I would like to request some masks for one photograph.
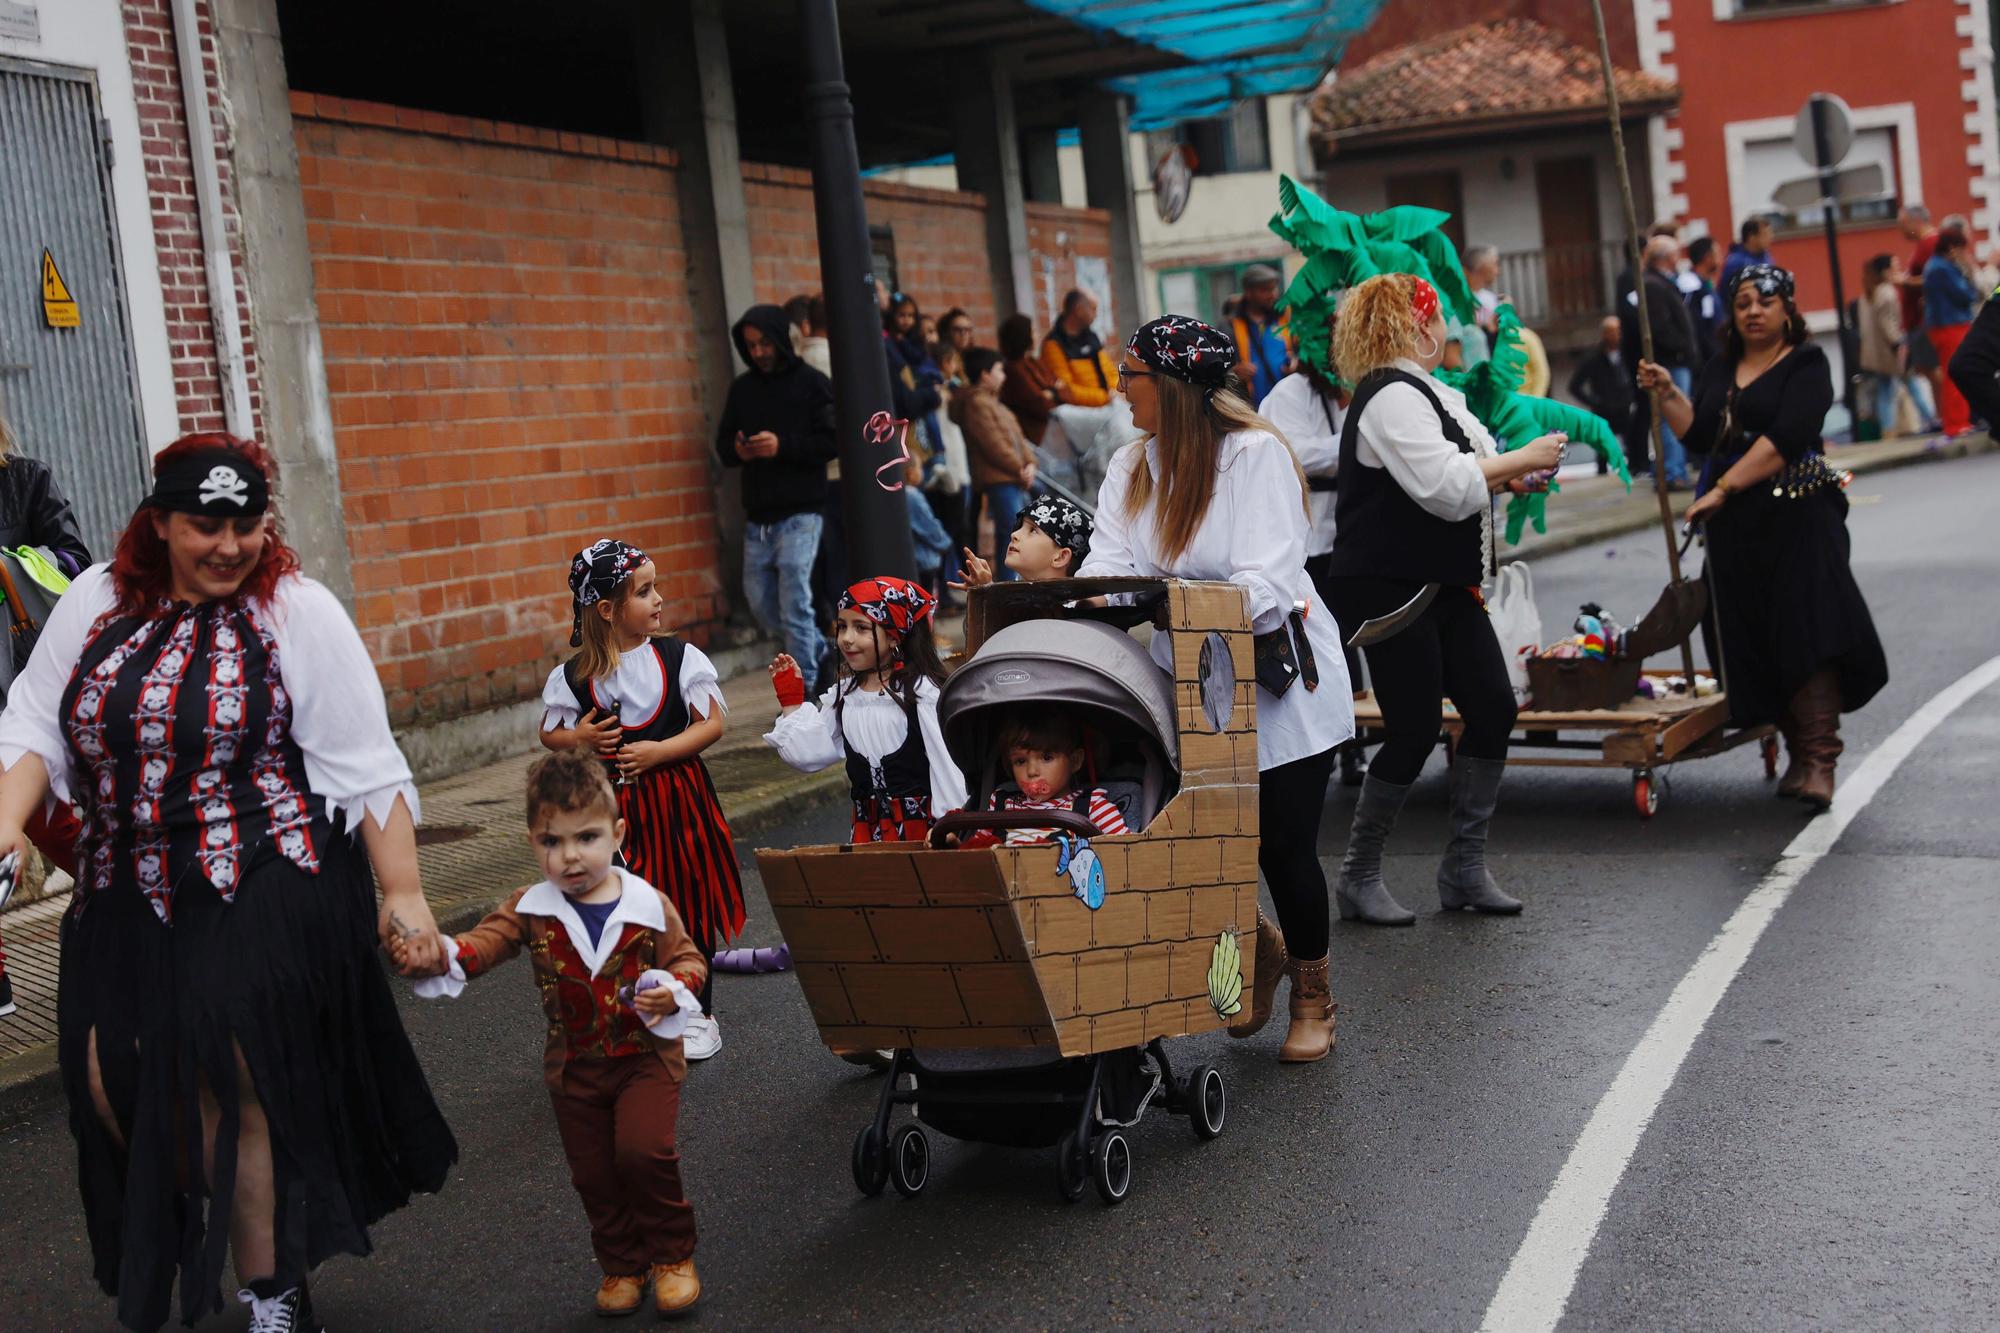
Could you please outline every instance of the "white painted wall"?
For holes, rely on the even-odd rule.
[[[94,72],[102,113],[109,122],[113,148],[112,186],[127,304],[134,342],[142,411],[148,443],[155,452],[179,436],[168,336],[141,151],[140,131],[119,0],[39,0],[40,40],[33,42],[0,37],[0,55]]]

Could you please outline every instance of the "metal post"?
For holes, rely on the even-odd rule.
[[[890,412],[893,402],[881,337],[881,325],[849,89],[845,81],[835,0],[798,0],[807,84],[805,94],[822,283],[827,307],[842,479],[840,483],[850,579],[887,574],[910,577],[915,569],[906,497],[879,486],[875,471],[900,453],[901,439],[871,444],[866,423],[878,412]]]
[[[1621,112],[1601,0],[1592,0],[1592,7],[1627,230],[1643,358],[1649,361],[1654,358],[1645,285],[1644,257],[1623,136]],[[1650,404],[1650,433],[1653,459],[1652,472],[1660,517],[1666,542],[1671,581],[1675,584],[1683,583],[1678,544],[1661,449],[1661,413],[1656,401]],[[1683,638],[1681,645],[1684,678],[1692,682],[1695,676],[1690,638]]]
[[[1841,357],[1840,369],[1844,403],[1852,429],[1858,424],[1853,370],[1856,354],[1852,340],[1853,332],[1844,295],[1844,285],[1839,254],[1835,173],[1827,164],[1832,156],[1828,139],[1827,104],[1823,97],[1816,95],[1810,99],[1816,161],[1822,198],[1824,229],[1829,259]]]

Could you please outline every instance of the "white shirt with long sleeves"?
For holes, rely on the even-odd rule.
[[[764,738],[790,766],[811,773],[844,761],[848,746],[874,766],[902,747],[908,735],[908,720],[903,703],[885,691],[865,691],[841,683],[823,692],[819,699],[780,716]],[[933,820],[965,807],[968,797],[965,780],[945,744],[937,718],[939,687],[927,678],[918,679],[915,708],[931,779]]]
[[[1393,367],[1423,379],[1475,447],[1467,454],[1445,436],[1435,408],[1417,387],[1397,382],[1380,389],[1367,404],[1358,427],[1356,462],[1361,466],[1385,468],[1401,489],[1425,511],[1441,519],[1454,522],[1477,516],[1482,518],[1481,570],[1492,568],[1493,493],[1479,461],[1498,453],[1494,438],[1475,417],[1461,392],[1434,378],[1415,360],[1397,359]]]
[[[309,790],[327,802],[329,816],[343,811],[350,833],[365,814],[385,827],[396,798],[402,797],[414,821],[420,819],[419,797],[408,764],[392,736],[378,674],[339,599],[317,581],[293,575],[279,582],[271,600],[254,608],[276,641],[279,669],[292,706],[291,737],[301,751]],[[75,775],[60,720],[61,700],[98,618],[116,607],[116,591],[107,566],[99,564],[81,573],[51,611],[27,666],[11,687],[4,715],[0,715],[0,769],[11,769],[26,752],[40,755],[47,769],[53,798],[74,805]]]
[[[1231,433],[1222,440],[1212,500],[1186,549],[1170,562],[1160,557],[1157,520],[1151,509],[1128,517],[1124,504],[1136,467],[1146,466],[1158,477],[1158,444],[1150,438],[1124,447],[1114,457],[1099,494],[1090,555],[1080,572],[1081,576],[1154,577],[1234,582],[1244,589],[1253,632],[1262,634],[1280,626],[1298,601],[1307,603],[1306,629],[1321,681],[1316,691],[1297,681],[1281,698],[1258,689],[1258,768],[1265,770],[1322,753],[1354,736],[1351,689],[1342,652],[1340,630],[1304,572],[1308,526],[1292,454],[1281,440],[1263,430],[1246,430]],[[1163,669],[1172,670],[1170,636],[1154,635],[1151,655]]]
[[[1331,477],[1337,473],[1346,408],[1324,397],[1304,374],[1293,374],[1279,381],[1262,402],[1258,411],[1284,435],[1307,477]],[[1312,491],[1309,496],[1310,528],[1306,550],[1308,558],[1328,554],[1334,547],[1336,495],[1333,491]]]

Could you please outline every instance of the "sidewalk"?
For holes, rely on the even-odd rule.
[[[537,748],[490,765],[421,786],[425,823],[417,834],[423,881],[440,924],[449,931],[474,921],[508,892],[539,877],[520,822],[526,768],[541,751]],[[761,740],[778,712],[765,672],[753,669],[723,683],[729,718],[724,737],[705,757],[740,849],[755,848],[759,835],[783,819],[839,797],[845,777],[839,766],[811,775],[787,767]],[[58,921],[69,900],[64,894],[0,915],[19,1012],[0,1020],[0,1105],[53,1090]],[[1502,551],[1503,558],[1534,558],[1628,534],[1646,534],[1659,547],[1657,499],[1643,478],[1628,493],[1611,477],[1585,476],[1566,481],[1549,507],[1549,532]],[[1932,437],[1833,447],[1828,457],[1838,466],[1860,473],[1983,454],[1999,447],[1990,436],[1976,435],[1948,442]],[[940,639],[960,643],[962,619],[941,622]],[[1693,497],[1679,493],[1671,497],[1677,514]]]

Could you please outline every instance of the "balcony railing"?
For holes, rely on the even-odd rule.
[[[1511,301],[1524,324],[1548,338],[1551,333],[1566,338],[1590,327],[1614,310],[1616,278],[1628,264],[1625,243],[1613,241],[1501,253],[1498,293]]]

